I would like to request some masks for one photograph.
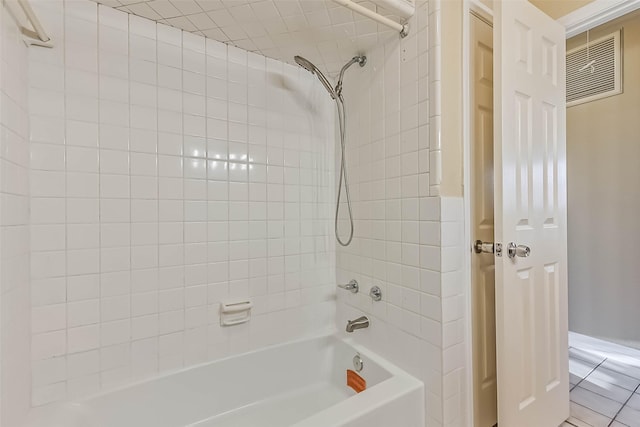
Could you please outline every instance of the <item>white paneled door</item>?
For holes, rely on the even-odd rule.
[[[494,100],[495,240],[502,243],[502,256],[495,257],[496,351],[498,391],[498,424],[502,427],[557,427],[569,416],[568,350],[567,253],[565,128],[565,31],[563,27],[525,0],[494,1]]]
[[[471,225],[474,238],[484,241],[494,242],[494,207],[493,146],[494,142],[493,87],[493,31],[490,24],[473,13],[470,17],[470,74],[471,80],[470,103],[472,110],[470,117],[471,131],[470,151],[471,155]],[[474,427],[493,427],[497,421],[497,389],[495,343],[495,256],[490,253],[481,253],[471,257],[472,279],[472,333],[473,339]]]

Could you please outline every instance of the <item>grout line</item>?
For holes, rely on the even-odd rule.
[[[103,160],[100,149],[102,145],[101,136],[103,112],[101,106],[101,89],[100,84],[102,80],[100,56],[100,7],[106,7],[101,5],[97,5],[96,10],[96,59],[98,88],[98,111],[96,131],[97,131],[97,140],[95,146],[97,158],[97,192],[96,196],[98,208],[97,229],[98,239],[97,246],[98,266],[97,277],[98,293],[96,297],[98,301],[98,340],[97,344],[98,358],[98,390],[102,391],[105,387],[103,374],[107,371],[103,369],[105,364],[103,358],[104,349],[102,331],[105,323],[103,319],[104,315],[102,308],[103,304],[103,291],[102,276],[103,278],[102,253],[103,249],[102,242],[102,228],[104,223],[102,213],[103,200],[101,196],[101,178],[102,180],[101,168]],[[127,27],[127,56],[129,53],[129,27]],[[127,60],[127,71],[129,74],[129,60]],[[65,51],[67,41],[65,37]]]
[[[627,404],[629,401],[638,390],[640,387],[640,385],[638,385],[620,408],[612,419],[608,426],[611,426],[616,419],[617,417],[620,413],[627,405]]]
[[[570,391],[571,391],[576,388],[590,375],[598,368],[608,359],[605,358],[604,360],[597,365],[591,370],[590,370],[588,374],[586,375],[577,383],[575,385]]]
[[[583,377],[578,383],[574,385],[575,386],[569,390],[572,391],[578,387],[581,383],[601,366],[607,359],[606,358],[602,361],[591,370],[590,370],[588,374]],[[572,402],[570,398],[570,402],[583,407],[600,415],[607,416],[602,414],[594,409],[576,402]],[[605,396],[603,396],[595,392],[591,392],[606,399],[612,400]],[[608,425],[609,427],[615,418],[615,416],[611,418],[611,419]],[[574,426],[576,425],[568,422],[568,421],[564,421]],[[623,405],[620,409],[622,409]]]
[[[574,404],[574,405],[579,406],[595,414],[605,418],[605,419],[609,419],[609,417],[608,416],[601,413],[584,404],[579,403],[572,401],[570,402]],[[573,418],[582,423],[586,423],[585,421],[574,416],[572,416]],[[566,420],[564,421],[568,423],[574,425],[576,425]],[[609,423],[613,422],[613,418],[609,420]],[[590,427],[592,425],[587,423]],[[609,424],[606,425],[609,426]]]
[[[127,347],[129,352],[127,361],[129,369],[129,380],[135,377],[133,359],[133,342],[135,341],[133,335],[133,287],[132,283],[133,269],[133,243],[132,239],[133,231],[133,182],[131,160],[131,155],[132,103],[131,57],[131,25],[129,17],[127,17],[127,111],[128,115],[127,128],[127,150],[126,154],[128,170],[127,176],[128,182],[128,195],[129,215],[128,222],[129,242],[128,246],[129,256],[128,281],[129,279],[128,294],[129,305],[128,316],[129,338]],[[100,25],[98,28],[98,38],[100,35]],[[102,236],[102,224],[99,230]],[[100,45],[98,42],[98,49],[100,52]],[[107,7],[100,4],[99,7]],[[100,146],[98,151],[100,154]],[[99,170],[99,176],[101,175]],[[100,300],[102,304],[102,298]]]
[[[186,292],[186,244],[187,206],[190,204],[186,197],[187,178],[185,166],[186,162],[185,143],[185,110],[184,106],[185,92],[185,71],[184,62],[185,50],[184,35],[185,31],[179,28],[180,38],[180,65],[179,69],[180,73],[180,97],[181,151],[180,160],[181,168],[182,206],[181,226],[182,230],[180,243],[181,249],[181,265],[171,267],[178,267],[181,271],[181,286],[175,289],[181,289],[182,293],[181,297],[182,301],[180,308],[182,312],[182,334],[186,345],[187,337]],[[186,360],[187,356],[186,351],[182,351],[182,365],[187,367]],[[158,62],[159,58],[157,56],[156,61]],[[156,31],[158,25],[156,22]]]
[[[203,51],[204,69],[203,73],[204,77],[204,91],[203,95],[204,107],[204,126],[205,131],[204,142],[204,155],[205,203],[205,208],[206,216],[204,219],[205,237],[204,241],[205,247],[205,267],[206,271],[205,280],[205,300],[204,304],[205,310],[208,314],[210,304],[209,300],[210,268],[209,239],[209,227],[210,223],[209,202],[210,193],[209,174],[209,161],[210,157],[209,148],[209,138],[210,132],[208,119],[209,115],[208,90],[209,78],[208,41],[206,38],[203,41]],[[207,336],[205,353],[206,360],[211,360],[211,346],[209,339],[210,319],[206,320],[205,327],[207,331]]]
[[[638,385],[622,405],[616,413],[611,419],[607,426],[611,426],[616,419],[619,414],[626,406],[629,401],[633,396],[640,388],[640,385]],[[602,364],[608,360],[608,358],[606,358],[597,365],[586,375],[576,384],[569,390],[571,391],[578,387],[581,383],[600,367]],[[601,415],[606,416],[606,415],[600,413],[593,409],[575,402],[573,403],[584,407]],[[606,399],[613,400],[596,392],[592,392]],[[567,423],[571,425],[575,426],[575,424],[565,421]]]
[[[68,127],[67,106],[68,99],[67,86],[67,75],[68,69],[66,48],[67,38],[66,24],[67,16],[67,5],[63,2],[61,6],[62,34],[63,43],[62,50],[62,64],[63,80],[62,84],[63,98],[63,106],[64,110],[62,115],[64,123],[63,124],[64,174],[64,214],[65,218],[64,227],[65,233],[64,260],[65,264],[64,269],[65,297],[65,324],[64,337],[65,345],[64,354],[60,355],[68,364],[69,352],[69,303],[69,276],[68,272],[69,244],[69,216],[68,207],[69,203],[68,184],[68,152],[69,148],[68,141]],[[68,375],[65,375],[65,397],[68,397],[68,388],[69,380]],[[31,386],[30,402],[33,407],[33,394],[35,387]],[[31,210],[31,199],[28,206]],[[31,292],[32,286],[30,282],[29,287]],[[99,109],[98,111],[98,122],[99,120]],[[29,174],[31,175],[31,164]],[[31,145],[28,150],[31,152]],[[31,198],[31,191],[28,196]]]
[[[161,355],[161,336],[160,324],[161,314],[159,277],[160,279],[160,260],[161,224],[160,220],[161,200],[160,152],[159,146],[160,138],[159,124],[160,120],[160,95],[159,72],[160,65],[159,56],[159,51],[160,47],[158,35],[158,24],[156,23],[153,28],[154,32],[155,54],[155,106],[156,123],[155,128],[155,145],[154,149],[155,165],[156,193],[156,211],[155,215],[156,223],[156,233],[154,246],[156,250],[155,263],[155,267],[151,267],[155,272],[155,277],[156,285],[153,291],[156,299],[155,303],[156,333],[156,341],[158,349],[155,355],[157,364],[156,369],[157,374],[162,372]],[[131,82],[131,75],[129,74],[129,82]],[[129,25],[131,25],[131,20],[129,19]],[[129,27],[129,38],[131,31]]]

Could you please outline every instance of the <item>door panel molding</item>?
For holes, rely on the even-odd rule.
[[[564,28],[525,0],[494,2],[494,86],[495,226],[496,242],[530,246],[532,252],[526,257],[496,258],[496,352],[498,407],[498,424],[507,427],[552,427],[560,425],[569,415],[567,263],[566,243],[565,86],[565,47]]]

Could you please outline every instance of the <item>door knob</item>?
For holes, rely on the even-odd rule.
[[[500,243],[488,242],[484,242],[480,240],[476,240],[473,246],[474,252],[477,254],[488,253],[495,254],[496,257],[502,257],[502,244]]]
[[[530,256],[531,251],[529,247],[525,245],[517,245],[513,242],[512,242],[510,243],[509,243],[507,248],[508,256],[509,258],[522,257],[526,257]]]
[[[495,247],[493,242],[484,242],[480,240],[476,240],[473,247],[476,254],[485,253],[494,253],[495,251]]]

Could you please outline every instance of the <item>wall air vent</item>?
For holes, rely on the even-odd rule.
[[[591,41],[577,48],[567,52],[566,61],[566,67],[567,91],[566,95],[567,107],[622,93],[622,64],[621,29],[604,37]]]

